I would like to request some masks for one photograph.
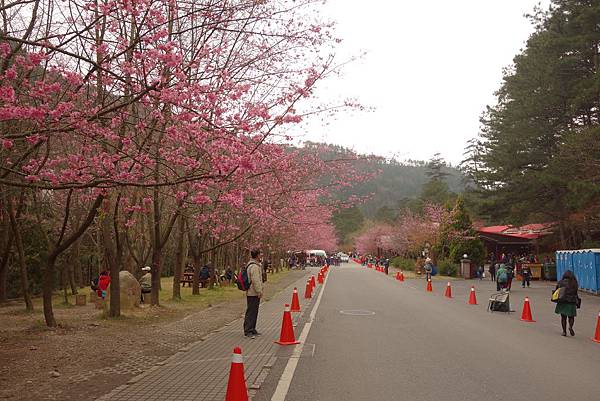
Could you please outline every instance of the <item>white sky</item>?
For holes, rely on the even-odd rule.
[[[478,134],[479,118],[486,106],[495,102],[493,94],[500,86],[503,68],[511,64],[513,58],[522,48],[533,28],[524,15],[531,12],[539,0],[410,0],[329,0],[323,9],[323,17],[337,22],[337,36],[343,39],[340,49],[340,60],[367,51],[365,58],[345,67],[342,77],[332,77],[320,84],[316,93],[320,100],[336,103],[343,98],[357,98],[362,105],[374,107],[373,112],[340,113],[325,126],[318,118],[305,124],[306,133],[303,139],[340,144],[362,153],[373,153],[383,156],[396,156],[399,160],[412,159],[428,160],[437,151],[449,162],[456,164],[462,160],[466,141]],[[546,9],[550,0],[541,0],[542,6]]]

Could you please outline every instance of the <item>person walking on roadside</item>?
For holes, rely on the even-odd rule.
[[[426,280],[430,280],[431,278],[432,273],[433,269],[433,265],[431,259],[427,257],[424,265],[424,269],[426,273]]]
[[[530,285],[530,282],[532,274],[531,269],[527,264],[523,264],[521,271],[522,281],[522,286],[524,289],[526,284],[529,289]]]
[[[491,281],[495,281],[496,279],[496,264],[492,262],[490,266],[489,271],[491,279]]]
[[[477,274],[477,278],[481,281],[483,279],[484,275],[484,267],[485,266],[481,265],[478,267]]]
[[[580,304],[580,300],[578,296],[578,283],[575,276],[571,270],[566,270],[561,279],[556,286],[555,291],[559,289],[564,288],[561,292],[558,299],[556,301],[555,313],[561,315],[562,336],[566,336],[567,320],[568,318],[569,326],[569,331],[572,337],[575,335],[573,328],[575,316],[577,315],[576,309]]]
[[[247,307],[244,322],[244,335],[250,338],[254,339],[256,335],[260,335],[256,328],[260,299],[263,294],[262,270],[260,262],[260,250],[256,249],[251,251],[251,258],[246,265],[247,272],[250,285],[246,293],[247,299]]]
[[[507,275],[508,273],[507,290],[510,291],[511,291],[513,278],[514,278],[514,270],[513,266],[509,264],[510,265],[506,265]]]
[[[496,273],[496,283],[497,291],[499,291],[507,287],[508,279],[508,272],[505,265],[501,263]]]
[[[383,263],[384,263],[385,274],[388,275],[390,262],[388,258],[386,258]]]

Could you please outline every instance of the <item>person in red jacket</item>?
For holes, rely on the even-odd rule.
[[[97,295],[105,300],[106,296],[106,292],[108,287],[110,283],[110,276],[108,271],[106,270],[105,270],[100,273],[98,280],[97,291]]]

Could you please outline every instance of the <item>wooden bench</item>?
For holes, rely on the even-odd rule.
[[[193,284],[194,272],[184,272],[182,277],[180,280],[181,285],[182,283],[182,287],[185,287],[186,282],[190,288]],[[200,288],[204,288],[208,287],[209,279],[201,279],[199,280]]]

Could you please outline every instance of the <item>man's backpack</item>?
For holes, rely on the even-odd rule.
[[[239,290],[243,291],[247,291],[249,288],[251,284],[248,273],[248,267],[251,265],[249,264],[242,268],[241,268],[236,280],[236,284]]]
[[[506,270],[503,270],[499,272],[497,280],[501,283],[506,283],[508,280],[508,275]]]

